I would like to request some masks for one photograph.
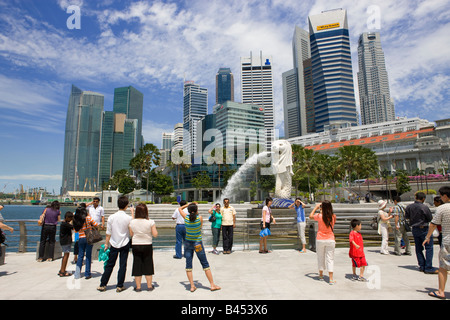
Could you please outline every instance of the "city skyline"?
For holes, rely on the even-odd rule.
[[[158,1],[150,3],[131,1],[124,3],[105,1],[96,2],[57,0],[35,3],[0,2],[0,107],[2,114],[0,121],[0,147],[1,151],[0,192],[6,183],[5,193],[13,191],[21,185],[32,187],[42,186],[57,193],[61,185],[64,142],[64,130],[68,99],[72,85],[105,95],[104,110],[111,110],[113,105],[113,88],[132,85],[144,94],[143,135],[145,141],[160,146],[162,132],[171,132],[176,123],[182,122],[183,94],[183,78],[191,79],[215,93],[215,76],[219,67],[229,67],[235,73],[235,96],[240,98],[240,58],[247,56],[249,52],[262,52],[273,57],[274,72],[275,128],[284,134],[281,73],[292,68],[292,34],[296,25],[308,31],[308,16],[336,8],[347,9],[356,103],[359,112],[359,99],[356,75],[358,71],[357,49],[359,34],[370,31],[380,32],[391,89],[397,116],[420,117],[432,121],[450,117],[448,102],[450,45],[444,41],[449,25],[448,21],[449,5],[438,1],[360,1],[356,4],[351,1],[274,1],[261,7],[259,1],[217,1],[204,6],[204,1],[176,2]],[[81,29],[69,29],[67,25],[73,14],[66,9],[72,4],[81,7]],[[215,95],[208,96],[208,113],[212,113]]]

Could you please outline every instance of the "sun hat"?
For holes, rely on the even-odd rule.
[[[387,204],[387,201],[385,200],[379,200],[378,203],[378,209],[380,210],[384,208]]]

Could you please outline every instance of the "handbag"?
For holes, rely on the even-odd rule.
[[[104,240],[103,239],[98,229],[94,227],[92,228],[84,230],[86,238],[88,244],[91,245],[102,240]]]
[[[209,221],[211,222],[215,222],[216,220],[216,218],[214,214],[211,214],[210,218],[209,216]]]
[[[44,224],[45,218],[45,214],[47,209],[47,207],[41,215],[39,221],[38,219],[38,224],[39,226],[43,226]]]

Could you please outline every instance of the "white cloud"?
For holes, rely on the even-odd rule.
[[[122,10],[80,1],[87,18],[96,20],[100,29],[93,37],[76,37],[66,30],[59,30],[47,24],[41,24],[36,20],[6,13],[0,15],[5,24],[5,30],[0,32],[0,55],[17,66],[39,68],[69,81],[79,80],[93,83],[106,81],[110,83],[127,82],[146,88],[156,85],[178,89],[184,75],[209,89],[210,101],[215,97],[215,74],[219,67],[231,67],[235,77],[235,99],[240,100],[240,78],[239,63],[240,57],[260,53],[273,56],[276,121],[278,128],[283,123],[281,73],[292,68],[292,54],[291,43],[295,24],[306,29],[308,15],[335,8],[347,8],[351,39],[354,76],[358,70],[356,52],[357,40],[361,32],[367,31],[368,7],[374,5],[380,8],[382,44],[386,57],[392,92],[398,105],[415,99],[403,93],[410,90],[408,79],[449,70],[450,44],[446,41],[448,26],[449,8],[438,1],[377,1],[373,0],[357,1],[350,0],[284,1],[277,0],[263,4],[259,1],[201,1],[187,2],[139,1],[130,3]],[[59,5],[63,8],[74,1],[60,0]],[[434,87],[440,94],[435,97],[444,96],[444,87]],[[357,84],[355,80],[355,95],[358,99]],[[439,10],[437,17],[432,14]],[[441,82],[433,82],[436,86]]]

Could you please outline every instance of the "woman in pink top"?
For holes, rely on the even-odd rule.
[[[336,221],[336,216],[333,212],[333,209],[330,201],[324,201],[321,203],[317,203],[315,207],[310,214],[309,218],[318,221],[318,230],[316,238],[318,266],[319,270],[319,280],[323,281],[323,272],[326,268],[329,274],[329,284],[332,285],[337,282],[333,279],[334,256],[335,246],[335,240],[333,228]]]

